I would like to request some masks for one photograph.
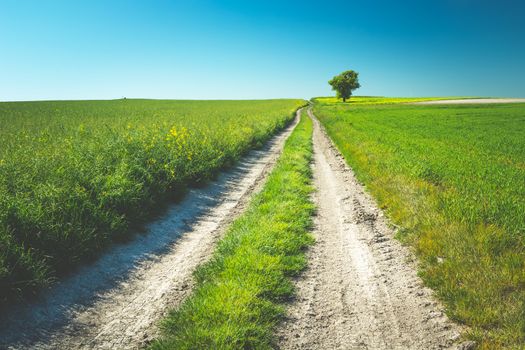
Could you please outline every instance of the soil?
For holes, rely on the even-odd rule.
[[[480,99],[466,99],[446,100],[442,100],[428,101],[416,102],[412,104],[429,105],[455,104],[487,104],[510,103],[525,103],[525,98],[484,98]]]
[[[314,231],[316,242],[307,253],[309,267],[296,281],[297,297],[289,307],[288,317],[278,332],[278,347],[285,349],[429,349],[470,348],[472,343],[459,344],[461,328],[449,320],[429,289],[424,287],[417,273],[417,267],[411,252],[394,239],[394,232],[381,211],[356,178],[317,120],[312,116],[314,123],[314,154],[313,171],[316,190],[313,198],[317,208]]]

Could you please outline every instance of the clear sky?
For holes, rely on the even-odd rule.
[[[0,0],[0,100],[77,99],[106,99],[128,97],[188,99],[231,99],[297,97],[305,98],[332,94],[326,80],[346,69],[359,71],[362,88],[355,92],[359,95],[413,96],[492,96],[525,97],[525,2],[521,0],[433,0],[396,1],[386,0],[333,1],[166,0]]]

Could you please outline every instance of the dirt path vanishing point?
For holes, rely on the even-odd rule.
[[[432,105],[455,104],[487,104],[510,103],[525,103],[525,98],[483,98],[481,99],[466,99],[446,100],[442,100],[426,101],[411,103],[418,105]]]
[[[179,204],[172,206],[163,217],[148,226],[147,234],[139,235],[130,243],[117,246],[92,265],[83,269],[76,275],[60,283],[38,303],[10,310],[9,316],[0,316],[0,349],[132,349],[142,347],[158,334],[157,321],[165,315],[168,309],[177,305],[188,296],[192,288],[192,273],[195,268],[211,256],[217,241],[228,225],[246,206],[251,195],[260,188],[281,153],[285,141],[299,121],[298,115],[292,124],[284,131],[272,139],[264,149],[251,152],[232,169],[220,175],[218,179],[202,189],[192,189]]]
[[[460,328],[449,320],[433,297],[431,290],[423,286],[416,272],[415,264],[409,251],[393,238],[393,231],[388,227],[385,217],[355,178],[353,173],[327,136],[318,121],[312,116],[314,123],[314,183],[317,189],[314,198],[317,208],[314,230],[316,242],[308,251],[309,267],[296,282],[297,297],[289,309],[289,316],[277,333],[280,348],[285,349],[432,349],[453,348],[460,335]],[[470,344],[463,344],[457,348],[468,348]]]

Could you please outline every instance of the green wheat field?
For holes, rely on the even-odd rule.
[[[131,226],[147,218],[164,201],[180,195],[188,185],[205,182],[219,170],[230,165],[249,149],[261,146],[269,137],[282,128],[293,118],[295,110],[306,102],[301,100],[236,101],[184,101],[124,100],[108,101],[10,102],[0,103],[0,220],[0,299],[4,301],[10,298],[30,294],[53,281],[56,276],[62,275],[80,262],[96,255],[112,241],[124,239],[129,235]]]

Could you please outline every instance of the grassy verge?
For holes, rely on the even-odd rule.
[[[433,106],[393,105],[343,105],[316,104],[315,113],[350,165],[395,224],[401,226],[399,238],[414,247],[421,261],[421,274],[425,282],[434,289],[445,304],[452,318],[471,327],[468,336],[479,343],[483,349],[521,348],[525,342],[525,140],[525,104]]]
[[[312,192],[310,163],[312,155],[312,122],[304,115],[301,121],[287,141],[283,153],[260,193],[255,196],[245,214],[235,221],[220,244],[212,260],[196,270],[197,285],[193,294],[179,309],[172,312],[163,324],[164,336],[152,345],[151,349],[221,349],[272,348],[272,332],[284,311],[281,303],[292,294],[293,288],[289,278],[303,269],[306,263],[303,250],[313,240],[308,233],[313,207],[308,195]]]

